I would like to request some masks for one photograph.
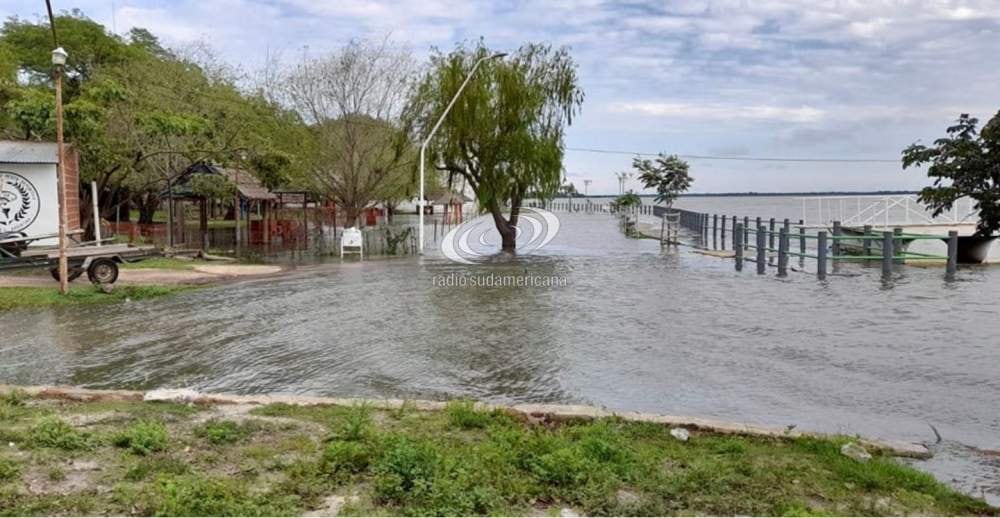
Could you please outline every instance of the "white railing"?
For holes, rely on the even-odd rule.
[[[967,223],[975,223],[978,219],[972,199],[966,198],[957,201],[951,210],[936,217],[920,203],[915,195],[901,195],[897,196],[880,196],[814,197],[800,198],[802,205],[802,220],[806,226],[827,226],[837,220],[844,226],[854,227],[868,225],[887,227],[910,225],[951,225]]]

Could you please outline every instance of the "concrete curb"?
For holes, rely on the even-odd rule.
[[[445,409],[447,402],[420,400],[343,398],[272,394],[253,395],[205,394],[187,390],[157,390],[148,392],[121,390],[96,390],[74,387],[50,386],[21,386],[0,384],[0,392],[20,390],[35,398],[77,401],[122,401],[171,400],[207,405],[264,405],[278,403],[293,405],[324,405],[351,406],[363,404],[382,410],[395,410],[405,405],[416,410],[432,411]],[[634,412],[614,412],[587,405],[527,404],[509,405],[497,405],[477,403],[477,407],[488,410],[501,410],[531,422],[552,422],[585,421],[604,418],[618,418],[626,421],[658,424],[720,434],[781,438],[813,437],[830,438],[830,434],[793,430],[783,427],[774,427],[693,417]],[[925,459],[933,456],[927,446],[915,442],[860,438],[856,441],[866,448],[895,456]]]

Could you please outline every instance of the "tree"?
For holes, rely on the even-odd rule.
[[[549,45],[527,44],[506,60],[486,60],[479,67],[431,143],[430,158],[438,169],[448,174],[449,180],[463,177],[473,189],[481,208],[490,213],[501,236],[503,251],[513,252],[516,246],[516,227],[522,202],[528,192],[551,197],[561,185],[564,131],[582,104],[583,93],[578,84],[575,64],[566,48],[554,49]],[[473,49],[460,45],[447,56],[439,52],[431,56],[431,66],[411,105],[422,134],[426,134],[444,111],[477,62],[494,53],[481,42]],[[509,217],[503,214],[504,205],[510,205]]]
[[[377,44],[363,41],[352,41],[339,51],[320,58],[304,61],[286,74],[281,95],[310,125],[311,147],[300,182],[316,193],[337,202],[344,209],[348,221],[355,222],[362,211],[378,201],[395,199],[401,192],[412,192],[415,185],[414,173],[418,154],[411,138],[411,128],[403,118],[404,108],[415,84],[416,66],[411,56],[386,41]]]
[[[977,131],[978,119],[962,113],[954,125],[947,128],[947,137],[937,139],[931,147],[915,143],[903,150],[903,168],[928,164],[927,175],[933,179],[933,184],[920,190],[918,199],[936,216],[951,209],[956,201],[964,197],[973,199],[980,216],[976,231],[976,236],[990,236],[1000,228],[1000,111],[983,127],[981,132]]]
[[[641,205],[641,199],[637,194],[630,190],[630,191],[617,197],[611,202],[611,206],[616,210],[620,211]]]
[[[670,207],[679,194],[688,191],[693,181],[689,174],[689,164],[675,155],[667,156],[661,152],[655,160],[637,158],[633,159],[633,167],[638,173],[638,177],[646,189],[656,189],[657,194],[655,201]]]
[[[559,187],[558,192],[559,195],[569,197],[577,197],[581,195],[577,190],[575,186],[572,182],[567,182]]]

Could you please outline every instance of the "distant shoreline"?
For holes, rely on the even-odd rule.
[[[891,190],[887,191],[836,191],[814,192],[742,192],[720,193],[690,193],[682,194],[678,197],[684,198],[707,197],[788,197],[793,196],[797,197],[808,196],[874,196],[881,195],[885,196],[894,195],[913,195],[918,194],[918,191],[899,190]],[[594,195],[584,195],[570,196],[573,198],[613,198],[619,196],[618,194],[596,194]],[[651,198],[656,196],[656,194],[639,194],[640,197],[647,197]],[[561,195],[555,198],[567,198],[568,196]]]

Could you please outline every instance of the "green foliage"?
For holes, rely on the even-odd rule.
[[[27,400],[28,396],[26,392],[20,389],[12,389],[7,391],[0,393],[0,406],[15,407],[21,407],[25,406],[25,401]]]
[[[204,438],[213,444],[232,444],[246,439],[256,432],[260,430],[260,425],[253,421],[247,421],[237,422],[230,420],[209,420],[196,430],[196,434],[200,437]]]
[[[928,164],[927,174],[934,182],[920,191],[919,200],[936,216],[951,209],[956,201],[964,197],[975,199],[975,208],[980,212],[976,235],[988,236],[1000,229],[1000,111],[982,127],[981,131],[977,131],[978,119],[962,113],[955,124],[946,129],[948,136],[936,140],[931,147],[915,143],[903,150],[903,169]]]
[[[90,435],[75,430],[72,426],[57,418],[46,418],[34,426],[29,432],[29,439],[31,447],[54,448],[70,451],[87,449],[91,446]]]
[[[642,202],[640,197],[635,193],[629,190],[629,192],[619,196],[614,199],[610,205],[617,210],[621,210],[630,208],[640,206]]]
[[[461,45],[449,54],[432,54],[430,69],[411,103],[414,116],[425,135],[436,122],[474,69],[478,67],[432,142],[429,163],[441,164],[451,178],[464,178],[474,190],[481,206],[500,217],[503,203],[511,203],[511,217],[497,223],[506,249],[513,249],[517,210],[528,192],[548,197],[558,189],[562,175],[565,127],[569,125],[582,104],[583,93],[579,86],[575,64],[566,48],[555,49],[544,44],[525,44],[513,55],[502,60],[489,58],[494,53],[481,42],[472,48]]]
[[[236,195],[237,190],[236,186],[224,176],[212,174],[196,174],[191,176],[191,190],[193,194],[210,199],[231,199]]]
[[[27,287],[22,288],[6,287],[0,287],[0,312],[14,309],[113,303],[131,300],[141,300],[155,298],[174,294],[191,289],[190,287],[176,286],[117,286],[111,294],[107,294],[92,285],[72,288],[66,296],[60,294],[57,287],[53,288]]]
[[[386,502],[401,503],[415,494],[418,498],[431,490],[440,458],[435,448],[430,442],[402,437],[392,437],[387,440],[385,452],[374,467],[374,483],[376,497]]]
[[[407,227],[400,231],[394,231],[390,226],[383,227],[386,241],[386,255],[396,255],[400,244],[404,243],[407,238],[412,234],[412,227]]]
[[[169,442],[169,437],[166,428],[162,423],[155,421],[139,421],[115,436],[113,442],[115,446],[128,449],[135,454],[146,455],[167,449]]]
[[[362,472],[368,468],[371,456],[370,447],[366,444],[361,442],[341,441],[337,440],[328,444],[324,450],[322,459],[323,469],[326,473],[333,474],[345,473],[354,474]]]
[[[657,193],[656,201],[671,206],[678,195],[688,190],[692,183],[687,162],[674,155],[667,156],[661,152],[655,160],[637,158],[633,159],[633,167],[638,173],[638,177],[646,189],[656,189]]]
[[[351,407],[340,426],[334,437],[341,440],[348,441],[360,441],[370,436],[372,427],[371,408],[364,404]]]
[[[145,514],[161,516],[273,516],[294,514],[297,510],[294,499],[284,498],[271,498],[266,495],[252,494],[242,484],[231,479],[215,479],[194,475],[160,477],[153,493],[145,497],[147,510]]]
[[[0,458],[0,483],[16,479],[20,473],[20,465],[12,459]]]
[[[456,400],[448,404],[445,411],[449,419],[453,426],[464,429],[484,428],[491,420],[491,415],[475,408],[475,402],[464,400]]]

